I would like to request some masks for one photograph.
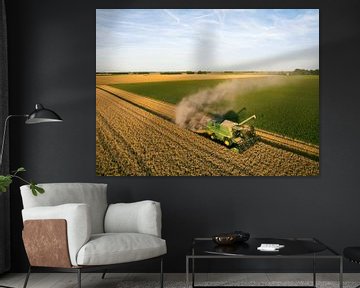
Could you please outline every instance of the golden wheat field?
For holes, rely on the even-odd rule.
[[[203,80],[226,79],[256,78],[259,77],[265,77],[270,76],[266,74],[256,73],[242,73],[238,74],[234,73],[228,74],[220,73],[198,74],[188,74],[184,73],[180,74],[169,74],[151,73],[149,74],[125,74],[103,75],[96,75],[96,85],[108,84],[129,83],[156,82],[171,81]]]
[[[169,106],[156,102],[146,101],[142,98],[137,98],[125,93],[119,92],[123,98],[98,88],[96,88],[96,169],[97,175],[116,176],[128,176],[132,175],[143,176],[149,175],[156,176],[243,176],[272,176],[293,175],[298,176],[319,175],[319,162],[307,158],[294,153],[279,149],[258,141],[253,147],[240,154],[236,153],[221,145],[180,127],[148,111],[153,111],[159,114],[167,114],[170,118],[173,114]]]

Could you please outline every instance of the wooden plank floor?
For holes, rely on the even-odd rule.
[[[105,280],[101,279],[101,273],[83,273],[82,278],[82,288],[92,288],[99,287],[110,288],[129,287],[136,286],[143,282],[154,283],[158,283],[159,279],[159,274],[149,273],[108,273]],[[259,282],[259,285],[271,281],[294,281],[296,286],[296,281],[312,281],[312,274],[306,273],[241,273],[237,274],[233,273],[215,273],[207,274],[197,274],[197,281],[201,282],[212,281],[222,281],[226,282],[227,280],[236,281],[254,281]],[[27,288],[77,288],[76,273],[32,273]],[[9,273],[0,276],[0,286],[3,285],[18,288],[22,288],[26,274],[22,273]],[[179,273],[173,273],[169,274],[165,274],[165,286],[170,288],[175,287],[185,287],[185,274]],[[346,288],[346,283],[353,285],[353,282],[360,284],[360,273],[344,273],[344,283]],[[317,276],[317,281],[334,281],[335,284],[338,280],[338,274],[334,273],[319,273]],[[171,283],[177,283],[172,287]]]

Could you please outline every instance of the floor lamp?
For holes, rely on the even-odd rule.
[[[29,114],[11,115],[7,116],[5,120],[4,127],[0,157],[0,166],[1,168],[2,164],[4,149],[6,138],[7,127],[8,123],[11,118],[21,117],[26,118],[25,124],[36,124],[50,122],[61,122],[63,121],[59,115],[53,111],[44,107],[44,106],[40,104],[36,104],[35,106],[35,110]]]
[[[25,123],[28,124],[35,124],[51,122],[61,122],[63,121],[61,117],[56,113],[50,109],[44,108],[44,106],[40,104],[36,104],[35,106],[35,110],[29,114],[17,115],[11,115],[7,116],[5,120],[4,127],[2,142],[0,153],[0,169],[2,166],[3,156],[5,143],[6,141],[7,129],[8,123],[11,118],[17,118],[21,117],[26,118]],[[4,286],[0,284],[0,287],[9,288],[13,288],[8,286]]]

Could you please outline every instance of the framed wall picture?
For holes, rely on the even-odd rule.
[[[96,14],[96,174],[102,176],[316,176],[320,174],[319,153],[320,136],[319,91],[319,9],[157,9],[97,9]]]

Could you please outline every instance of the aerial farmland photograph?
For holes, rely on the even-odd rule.
[[[319,33],[319,9],[96,9],[96,175],[102,176],[320,176],[320,148]]]

